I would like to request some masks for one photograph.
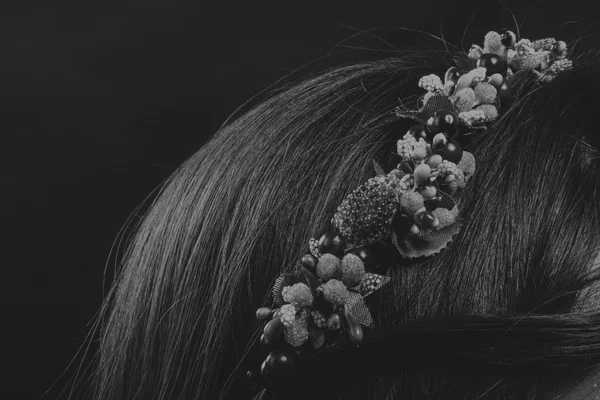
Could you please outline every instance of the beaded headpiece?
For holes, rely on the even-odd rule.
[[[268,388],[276,377],[295,378],[301,350],[305,348],[316,349],[350,344],[357,345],[363,340],[364,327],[375,328],[366,300],[391,280],[373,258],[378,246],[389,244],[404,259],[432,257],[446,248],[461,228],[461,212],[452,195],[465,187],[475,171],[475,159],[471,153],[463,151],[460,140],[486,128],[528,84],[544,84],[572,66],[572,61],[568,60],[566,43],[551,38],[533,41],[518,38],[512,31],[486,33],[483,47],[474,44],[467,55],[472,64],[470,69],[462,71],[455,67],[448,68],[443,79],[436,75],[423,76],[417,84],[427,92],[420,98],[416,111],[398,106],[395,111],[397,117],[416,122],[397,143],[396,151],[400,161],[395,168],[387,173],[375,162],[376,175],[350,193],[338,208],[331,222],[332,228],[317,239],[310,238],[307,251],[293,271],[279,276],[272,290],[274,308],[263,307],[256,311],[257,318],[266,321],[260,342],[267,355],[260,369],[247,373],[253,382]]]

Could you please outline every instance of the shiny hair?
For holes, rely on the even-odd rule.
[[[420,51],[393,58],[338,67],[281,89],[259,104],[232,119],[170,177],[137,230],[109,296],[100,341],[97,370],[90,399],[249,399],[255,394],[245,376],[246,370],[261,363],[256,344],[260,328],[253,311],[268,304],[270,287],[278,273],[290,269],[306,250],[307,240],[319,232],[348,193],[373,175],[372,159],[391,169],[390,151],[412,122],[395,118],[393,110],[399,103],[416,104],[420,76],[443,72],[451,65],[462,65],[464,59],[449,52]],[[312,380],[303,386],[278,392],[277,398],[352,399],[415,398],[542,398],[569,388],[569,373],[581,373],[600,362],[600,315],[596,307],[589,307],[597,279],[593,265],[600,249],[600,212],[597,151],[600,147],[598,127],[598,64],[589,60],[548,84],[524,94],[467,148],[477,159],[477,173],[459,198],[463,219],[460,233],[448,250],[430,260],[400,261],[389,271],[392,281],[372,305],[378,327],[356,353],[334,350],[322,352]]]

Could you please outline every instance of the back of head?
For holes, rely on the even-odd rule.
[[[415,104],[422,92],[417,85],[420,77],[467,63],[467,56],[445,52],[405,53],[396,58],[343,66],[284,88],[226,125],[170,178],[139,228],[108,300],[109,308],[103,330],[94,399],[250,399],[255,393],[244,375],[262,360],[257,343],[262,327],[253,315],[256,309],[270,303],[270,289],[279,273],[291,270],[307,250],[307,239],[319,236],[349,192],[374,175],[373,159],[388,172],[398,162],[389,152],[414,122],[395,116],[397,103]],[[446,250],[431,258],[404,259],[382,246],[378,256],[388,260],[390,282],[368,301],[377,328],[366,334],[360,355],[343,347],[324,350],[307,381],[278,390],[277,398],[377,399],[392,398],[548,398],[564,391],[600,360],[600,330],[595,269],[600,231],[598,156],[600,141],[597,125],[599,64],[587,59],[549,83],[522,94],[487,130],[477,133],[466,148],[477,159],[477,171],[467,187],[455,196],[461,211],[460,230]]]

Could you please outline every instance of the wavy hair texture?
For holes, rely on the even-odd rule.
[[[324,227],[347,194],[374,174],[372,159],[390,168],[390,152],[412,122],[395,118],[393,111],[399,100],[411,107],[419,97],[418,78],[465,61],[446,52],[419,52],[395,58],[339,67],[282,89],[219,130],[210,141],[180,167],[167,182],[137,230],[108,299],[91,399],[131,400],[250,399],[253,394],[244,372],[261,361],[255,346],[260,328],[253,311],[267,303],[273,279],[303,255],[308,239]],[[580,374],[600,363],[600,310],[585,299],[596,294],[594,261],[599,253],[600,227],[597,172],[599,64],[590,62],[519,99],[469,147],[478,161],[477,173],[460,198],[464,219],[461,231],[450,249],[429,261],[401,262],[389,271],[393,282],[374,300],[379,327],[357,351],[325,351],[316,364],[311,384],[282,393],[281,398],[346,399],[431,398],[474,398],[546,399],[569,388],[568,372]]]

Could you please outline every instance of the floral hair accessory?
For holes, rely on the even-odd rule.
[[[338,208],[331,221],[333,229],[326,232],[318,239],[310,239],[305,253],[292,272],[278,276],[272,292],[273,308],[261,307],[256,314],[258,319],[266,321],[260,343],[268,354],[259,371],[248,372],[251,380],[268,387],[275,378],[294,379],[306,358],[301,355],[319,348],[361,344],[366,330],[376,328],[366,300],[390,281],[384,270],[389,266],[377,256],[394,247],[396,254],[406,259],[434,256],[446,248],[460,229],[461,211],[453,196],[466,185],[475,172],[476,163],[473,154],[463,150],[461,140],[483,129],[500,115],[500,111],[532,83],[546,83],[573,66],[566,57],[567,49],[565,42],[548,39],[537,40],[519,39],[510,30],[501,33],[489,32],[484,38],[484,48],[473,44],[468,55],[472,67],[462,71],[455,67],[447,69],[444,79],[433,74],[422,77],[417,84],[427,92],[420,98],[416,111],[397,106],[395,113],[400,118],[413,120],[415,124],[399,139],[395,149],[400,161],[395,168],[387,173],[375,162],[376,175],[350,193]]]

